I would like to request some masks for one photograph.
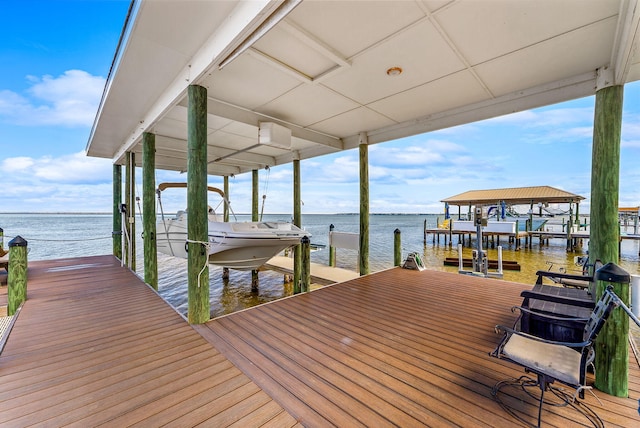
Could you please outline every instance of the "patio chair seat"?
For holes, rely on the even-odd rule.
[[[503,355],[513,361],[535,372],[543,373],[550,377],[570,385],[580,385],[581,355],[582,354],[569,347],[542,342],[519,335],[512,335],[503,348]]]

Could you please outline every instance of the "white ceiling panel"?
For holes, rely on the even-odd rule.
[[[428,20],[423,20],[397,35],[388,39],[375,48],[367,51],[353,59],[351,68],[345,70],[326,80],[324,84],[338,92],[342,93],[362,104],[366,104],[400,92],[405,91],[441,77],[454,73],[464,68],[464,65]],[[386,71],[393,67],[399,67],[403,70],[399,76],[389,76]]]
[[[423,85],[410,91],[403,92],[370,104],[370,108],[381,113],[397,122],[402,122],[438,112],[448,110],[462,106],[470,101],[475,103],[488,99],[488,95],[473,76],[468,71],[462,71],[446,77]]]
[[[296,123],[303,126],[308,126],[344,112],[357,108],[358,104],[343,96],[321,85],[302,85],[288,92],[275,100],[257,109],[258,112],[289,122]]]
[[[275,28],[255,44],[255,49],[283,65],[301,73],[305,76],[312,78],[316,77],[336,66],[335,62],[313,49],[309,49],[308,45],[304,43],[287,31]]]
[[[341,138],[345,138],[354,135],[353,130],[358,129],[364,130],[369,129],[373,126],[387,126],[396,123],[388,118],[366,107],[360,107],[315,124],[313,128]]]
[[[361,0],[359,1],[309,1],[296,8],[287,19],[310,32],[348,58],[353,56],[392,35],[424,17],[424,13],[416,1],[408,0],[380,1],[371,1]]]
[[[437,14],[436,19],[461,53],[472,66],[552,39],[556,37],[606,18],[617,16],[620,1],[616,0],[520,0],[516,1],[506,0],[492,0],[489,4],[485,1],[465,1],[454,4]]]
[[[474,67],[475,71],[488,86],[495,96],[499,96],[516,91],[520,88],[528,88],[540,85],[548,81],[555,81],[568,78],[578,74],[584,69],[595,71],[602,64],[607,64],[609,60],[609,51],[607,47],[613,44],[613,33],[616,23],[614,19],[607,19],[588,27],[566,33],[552,40],[537,44],[525,50],[520,50]],[[530,65],[536,63],[536,68]],[[603,33],[610,36],[602,36]]]
[[[253,109],[266,103],[276,98],[283,93],[301,84],[300,80],[283,73],[276,68],[267,64],[251,55],[243,55],[221,70],[213,73],[203,82],[203,86],[207,87],[209,96],[238,106]]]
[[[232,1],[212,1],[186,0],[176,1],[154,0],[142,3],[140,17],[137,23],[137,32],[143,34],[147,42],[156,44],[179,53],[188,58],[192,57],[200,46],[207,40],[211,33],[211,28],[218,28],[236,6]],[[184,31],[183,26],[187,21],[189,25],[189,31]]]

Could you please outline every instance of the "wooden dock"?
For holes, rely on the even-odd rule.
[[[241,426],[296,426],[295,419],[189,326],[187,322],[137,277],[110,256],[30,263],[28,275],[28,299],[19,315],[0,360],[0,426],[99,426],[159,425],[190,426],[206,423],[212,426],[227,426],[234,422]]]
[[[518,424],[490,395],[495,382],[524,374],[517,366],[487,356],[500,339],[493,331],[494,324],[512,324],[514,317],[509,308],[521,301],[519,293],[526,285],[434,271],[387,270],[222,317],[193,328],[155,293],[110,256],[31,263],[29,270],[29,298],[16,322],[0,361],[0,425],[151,426],[284,426],[513,426]],[[617,398],[595,391],[601,403],[588,393],[584,401],[610,426],[639,426],[640,370],[631,354],[630,398]],[[543,419],[544,426],[589,426],[573,408],[544,406]],[[538,406],[522,392],[505,397],[510,407],[534,423]]]
[[[359,273],[351,270],[314,263],[310,263],[311,277],[312,284],[327,285],[354,279],[359,277]],[[263,267],[267,269],[276,271],[284,274],[293,275],[293,257],[277,256],[270,259]]]

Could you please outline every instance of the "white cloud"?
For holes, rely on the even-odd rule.
[[[8,158],[3,160],[0,167],[4,172],[8,173],[19,172],[23,170],[30,168],[34,163],[33,159],[28,157],[16,157],[12,158]]]
[[[48,181],[71,182],[102,182],[112,179],[112,164],[110,160],[97,158],[87,157],[84,151],[70,155],[68,155],[57,158],[44,158],[39,161],[35,168],[35,172],[38,177]]]
[[[47,156],[39,158],[21,157],[7,158],[2,161],[2,170],[12,172],[11,180],[19,180],[23,182],[72,183],[93,183],[109,181],[112,179],[112,164],[110,160],[97,158],[87,157],[84,151],[72,154],[56,157]]]
[[[47,75],[40,77],[28,76],[27,80],[33,85],[23,95],[7,90],[0,91],[0,117],[14,124],[28,126],[56,125],[73,127],[78,126],[91,126],[104,88],[105,79],[101,77],[92,75],[82,70],[69,70],[57,77]]]
[[[535,111],[531,110],[524,111],[490,119],[485,123],[517,125],[528,128],[542,128],[564,126],[574,123],[592,123],[594,112],[593,107],[578,107],[574,108],[559,108]]]

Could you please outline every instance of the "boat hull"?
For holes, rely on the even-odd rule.
[[[209,246],[209,264],[240,270],[253,270],[257,269],[286,248],[300,244],[302,237],[311,235],[289,223],[281,222],[209,222],[208,242]],[[178,218],[159,222],[157,226],[157,248],[159,252],[172,256],[182,258],[188,258],[186,218]]]

